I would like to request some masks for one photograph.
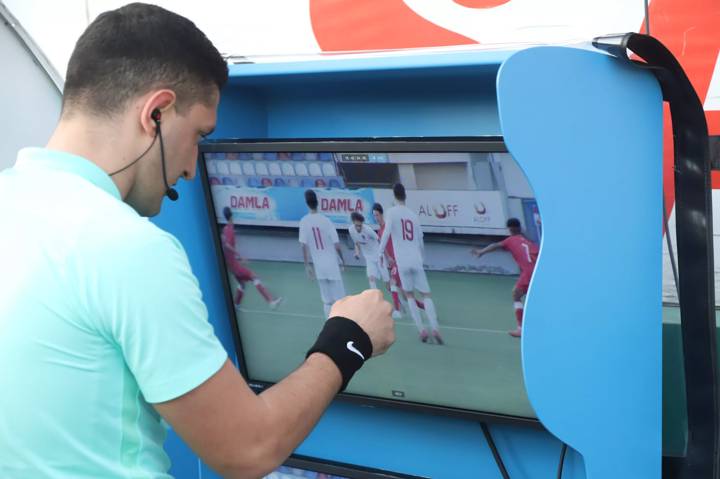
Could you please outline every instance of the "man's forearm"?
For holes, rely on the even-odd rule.
[[[273,437],[272,449],[276,455],[277,462],[284,460],[310,432],[341,387],[342,379],[339,369],[329,357],[321,353],[310,355],[303,365],[283,380],[260,395],[268,414],[271,430],[266,432]]]
[[[386,224],[386,227],[380,239],[379,248],[380,252],[384,252],[386,251],[386,247],[389,239],[389,230]]]
[[[303,257],[304,263],[306,267],[309,266],[309,261],[307,248],[304,244],[302,247]]]

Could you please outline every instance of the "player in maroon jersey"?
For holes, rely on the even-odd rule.
[[[520,221],[516,218],[509,218],[506,224],[510,232],[510,236],[502,241],[488,245],[484,248],[475,248],[470,252],[478,257],[495,250],[502,249],[508,250],[520,269],[521,274],[512,291],[516,319],[518,325],[516,329],[508,333],[514,337],[520,337],[522,330],[523,311],[524,306],[522,301],[528,290],[530,280],[534,270],[539,251],[538,245],[529,240],[522,234]]]
[[[381,258],[385,259],[384,263],[389,273],[389,279],[383,276],[387,288],[391,293],[393,301],[393,310],[392,317],[397,320],[402,316],[401,309],[401,302],[398,288],[402,287],[401,281],[395,261],[392,239],[390,239]],[[384,214],[384,209],[380,203],[373,204],[373,215],[377,224],[379,225],[378,237],[382,236],[385,227]],[[423,302],[416,298],[415,302],[421,310],[425,309]]]
[[[237,307],[240,303],[244,294],[244,284],[250,280],[272,309],[275,309],[282,301],[282,297],[274,298],[272,295],[262,283],[255,273],[241,264],[244,261],[237,251],[236,246],[236,240],[233,221],[232,220],[232,211],[229,207],[223,208],[223,214],[227,222],[222,231],[222,244],[227,266],[230,271],[239,283],[237,287],[234,301]]]

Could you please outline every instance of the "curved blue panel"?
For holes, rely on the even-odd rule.
[[[543,221],[544,233],[538,265],[528,294],[522,350],[526,389],[532,404],[545,427],[584,455],[588,479],[661,477],[661,236],[662,100],[659,85],[650,73],[594,51],[570,48],[542,47],[517,52],[502,65],[498,77],[498,102],[501,127],[509,149],[533,185]]]

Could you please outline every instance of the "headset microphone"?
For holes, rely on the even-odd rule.
[[[127,169],[136,163],[145,156],[155,143],[158,138],[160,139],[161,161],[162,167],[163,179],[166,189],[165,195],[172,201],[176,201],[179,197],[178,193],[174,188],[170,187],[167,181],[164,153],[164,145],[160,126],[161,116],[160,110],[156,108],[151,113],[151,119],[156,123],[156,133],[151,144],[148,147],[142,154],[130,163],[120,169],[109,174],[109,176],[113,176]]]
[[[179,197],[178,192],[168,184],[167,180],[165,163],[164,152],[164,145],[162,135],[160,121],[161,123],[161,113],[158,109],[154,109],[151,113],[151,119],[155,122],[156,126],[156,136],[159,137],[160,143],[161,160],[163,176],[163,179],[166,189],[165,195],[172,201],[176,201]]]

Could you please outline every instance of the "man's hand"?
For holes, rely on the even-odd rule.
[[[331,308],[330,317],[339,316],[353,320],[367,333],[373,346],[373,357],[382,354],[395,342],[394,322],[391,317],[392,307],[390,303],[385,301],[382,291],[375,289],[369,289],[357,295],[348,296],[336,302]]]
[[[309,279],[311,280],[315,280],[315,274],[312,265],[307,264],[305,267],[306,273]]]
[[[483,254],[481,249],[479,248],[474,248],[472,249],[471,250],[471,254],[479,258]]]

